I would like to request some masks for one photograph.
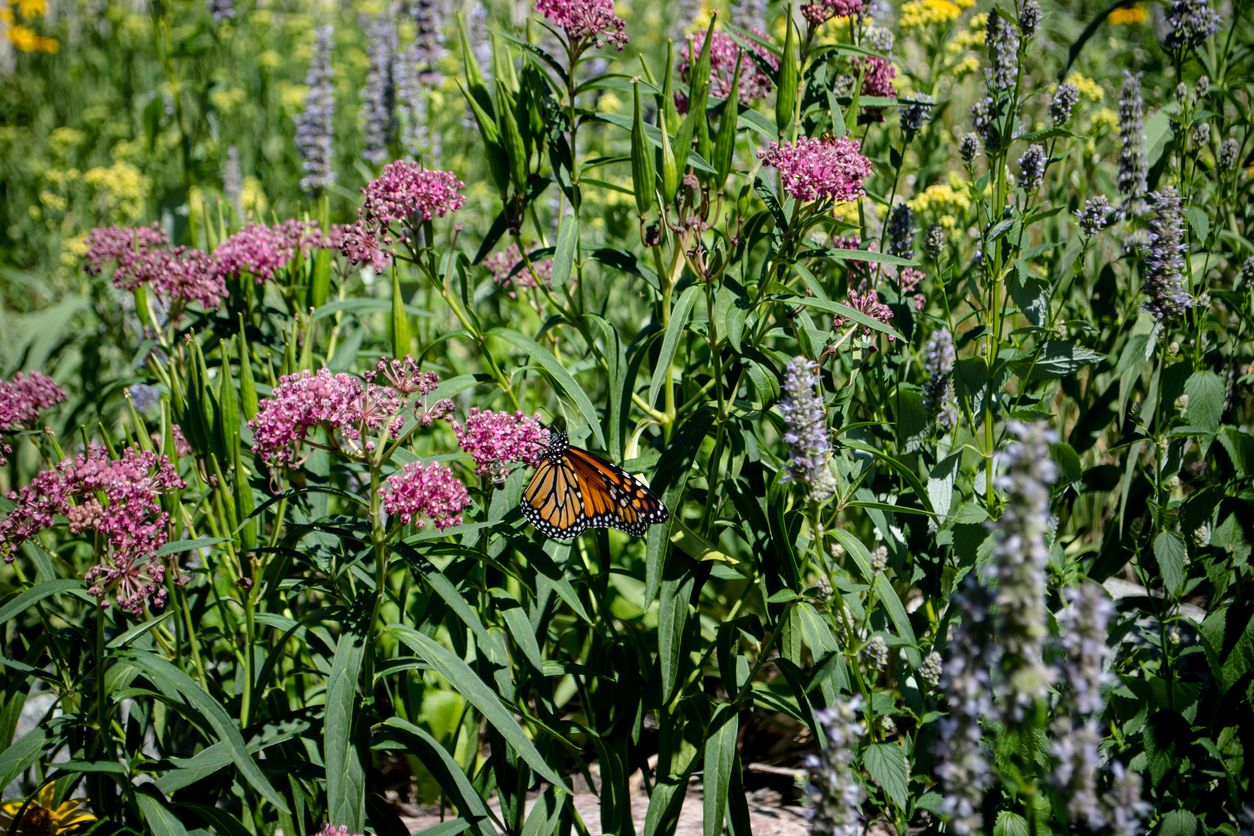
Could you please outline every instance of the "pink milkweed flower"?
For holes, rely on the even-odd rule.
[[[861,293],[855,290],[850,291],[848,305],[855,310],[887,326],[893,318],[893,314],[890,308],[879,300],[877,292],[873,289],[868,289]],[[838,329],[846,327],[851,321],[836,314],[832,325]],[[863,335],[868,337],[872,335],[873,329],[863,326]],[[895,338],[890,334],[887,339],[892,342]]]
[[[711,72],[709,94],[724,99],[729,95],[737,61],[742,54],[738,99],[742,106],[750,106],[754,100],[765,98],[773,87],[771,80],[740,46],[736,39],[724,32],[716,30],[711,38],[710,50]],[[700,54],[706,35],[706,29],[691,34],[680,49],[677,66],[682,82],[690,82],[691,65]],[[778,70],[779,59],[762,46],[753,43],[753,50]],[[682,94],[676,94],[676,106],[680,113],[686,113],[688,105],[687,97]],[[755,32],[761,38],[770,40],[764,33]]]
[[[427,517],[438,530],[463,524],[462,511],[471,504],[465,485],[456,478],[449,467],[439,462],[425,464],[419,461],[409,463],[387,478],[379,490],[384,509],[390,516],[399,516],[404,523],[413,524],[420,529],[426,527],[420,517]]]
[[[488,475],[492,462],[505,461],[521,462],[534,467],[541,459],[549,441],[549,431],[540,425],[539,413],[527,418],[520,410],[515,413],[484,411],[472,406],[464,425],[454,420],[450,420],[462,450],[474,458],[478,475]]]
[[[508,290],[511,298],[516,298],[515,287],[530,288],[537,286],[536,278],[551,288],[552,258],[533,261],[529,271],[523,261],[522,254],[516,243],[512,243],[507,248],[484,259],[482,265],[491,273],[496,284]]]
[[[217,310],[226,294],[225,284],[216,271],[213,258],[200,250],[186,247],[169,248],[167,235],[155,225],[146,228],[126,229],[115,227],[92,230],[88,237],[84,268],[90,275],[98,275],[107,261],[117,263],[112,282],[120,289],[132,291],[142,286],[150,287],[171,308],[179,312],[189,303],[195,302],[206,310]]]
[[[250,274],[258,285],[271,281],[278,272],[286,268],[298,252],[302,254],[321,245],[322,238],[315,223],[296,220],[290,220],[271,226],[258,223],[249,223],[241,230],[223,241],[213,252],[215,271],[223,278],[238,278]]]
[[[368,264],[379,274],[391,261],[390,246],[410,240],[414,229],[420,224],[456,211],[464,205],[465,199],[461,192],[466,185],[451,172],[424,169],[414,161],[402,160],[387,164],[380,176],[363,187],[364,200],[356,222],[338,230],[342,253],[353,265]]]
[[[166,543],[169,515],[160,508],[160,496],[183,489],[185,485],[166,456],[133,448],[124,449],[122,457],[111,461],[105,448],[94,444],[87,451],[35,476],[30,485],[8,495],[16,507],[0,522],[0,551],[11,564],[20,545],[54,524],[57,516],[66,516],[72,534],[94,531],[103,536],[111,551],[106,561],[88,571],[85,578],[92,585],[90,593],[102,598],[113,592],[118,605],[130,613],[141,614],[149,599],[156,608],[164,605],[166,565],[154,555]],[[183,575],[175,568],[178,583],[187,583]]]
[[[577,45],[589,38],[593,41],[598,49],[607,41],[620,51],[630,38],[624,33],[625,22],[615,14],[613,0],[537,0],[533,8],[562,28],[572,45]]]
[[[834,17],[849,17],[861,13],[864,7],[861,0],[823,0],[819,2],[807,4],[801,7],[802,13],[811,26],[817,26]]]
[[[869,159],[860,154],[860,143],[847,137],[829,140],[800,137],[794,142],[771,142],[768,150],[758,152],[766,165],[780,169],[784,191],[797,200],[805,202],[823,199],[829,199],[839,202],[848,202],[864,195],[863,180],[871,174],[872,165]]]
[[[66,400],[66,393],[51,378],[39,371],[18,372],[11,381],[0,381],[0,433],[15,432],[24,429],[34,429],[42,412]],[[11,446],[0,440],[0,466],[7,465],[6,454],[11,453]]]

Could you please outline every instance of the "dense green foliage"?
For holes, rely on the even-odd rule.
[[[184,2],[65,3],[27,21],[60,49],[9,53],[0,72],[0,369],[47,372],[68,398],[23,427],[1,426],[12,449],[0,480],[14,492],[95,444],[167,455],[183,486],[157,490],[163,573],[129,610],[88,571],[119,556],[102,520],[121,511],[105,486],[82,490],[17,547],[0,575],[0,784],[86,794],[99,832],[309,834],[328,821],[353,833],[404,833],[383,792],[399,770],[413,799],[452,811],[437,836],[592,832],[570,803],[573,775],[596,773],[603,833],[631,834],[632,775],[650,796],[644,836],[671,836],[692,776],[701,774],[706,835],[748,836],[746,729],[784,739],[788,767],[825,745],[850,764],[814,770],[821,811],[842,779],[853,782],[868,820],[964,831],[946,802],[965,790],[944,779],[945,724],[960,719],[961,662],[985,591],[996,595],[981,728],[990,767],[972,820],[989,834],[1098,832],[1237,833],[1254,792],[1254,703],[1253,492],[1254,26],[1248,1],[1219,6],[1219,31],[1175,47],[1177,6],[1047,2],[1035,27],[1029,4],[917,0],[810,28],[777,3],[756,35],[741,6],[718,8],[713,28],[738,40],[683,41],[676,9],[624,3],[626,49],[569,38],[534,11],[491,7],[491,44],[474,7],[443,20],[419,98],[406,102],[378,163],[366,160],[359,104],[378,88],[379,14],[399,20],[400,55],[418,36],[416,6],[241,3],[225,18]],[[672,513],[641,538],[597,528],[570,542],[542,538],[517,509],[530,470],[516,466],[501,487],[462,450],[450,420],[415,421],[367,446],[322,422],[288,468],[264,459],[250,426],[283,376],[322,369],[359,376],[406,354],[441,379],[425,403],[451,398],[461,423],[473,408],[533,414],[647,481]],[[83,267],[92,228],[161,226],[171,242],[211,253],[249,222],[352,222],[383,162],[406,159],[457,175],[466,204],[432,219],[408,218],[391,266],[359,269],[334,249],[301,248],[258,284],[248,270],[227,279],[223,305],[171,314],[154,285],[127,292]],[[768,147],[804,136],[827,150],[853,139],[872,166],[856,201],[795,199]],[[333,186],[306,192],[294,117],[305,111],[315,26],[334,24]],[[383,513],[382,483],[412,462],[446,464],[470,493],[460,522],[443,529]],[[1068,600],[1111,579],[1104,700],[1076,710]],[[1065,743],[1087,721],[1101,738],[1085,780],[1067,781]],[[862,732],[840,744],[830,730],[843,709],[855,712]],[[30,731],[15,733],[29,699],[54,694]],[[1144,117],[1132,111],[1128,70],[1140,74]],[[1059,115],[1056,90],[1073,82],[1077,100]],[[1131,127],[1144,123],[1141,188]],[[10,494],[10,522],[34,500]],[[1021,678],[1045,670],[1035,698]],[[973,146],[972,105],[986,120]]]

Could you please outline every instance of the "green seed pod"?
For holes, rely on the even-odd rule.
[[[635,199],[639,214],[642,218],[652,207],[654,198],[656,174],[653,150],[646,135],[643,118],[639,85],[635,83],[633,87],[634,97],[634,111],[631,153],[633,185]]]
[[[674,83],[673,72],[674,61],[673,52],[673,42],[667,40],[667,47],[666,68],[664,76],[661,99],[658,103],[659,115],[659,127],[664,131],[674,132],[678,129],[679,119],[675,103],[673,84]]]
[[[467,85],[470,94],[478,104],[494,121],[495,117],[491,95],[487,87],[485,79],[469,44],[467,34],[459,12],[457,19]]]
[[[799,83],[800,63],[790,5],[786,36],[781,59],[779,88],[777,92],[776,111],[776,124],[781,137],[792,120],[795,107]]]
[[[661,165],[662,199],[664,204],[668,204],[673,200],[679,185],[679,171],[674,151],[667,131],[664,128],[661,132],[661,149],[660,153]]]
[[[729,175],[734,154],[739,110],[739,84],[743,54],[737,58],[732,83],[724,107],[711,161],[712,165],[715,169],[715,187],[721,190]]]
[[[708,123],[707,110],[711,61],[710,52],[712,35],[716,18],[712,17],[700,55],[690,74],[691,78],[688,113],[680,127],[676,137],[675,150],[676,155],[681,164],[681,171],[686,171],[692,141],[697,132],[699,123]],[[706,139],[708,145],[708,133]]]

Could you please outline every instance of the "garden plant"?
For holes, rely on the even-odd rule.
[[[1248,0],[1088,3],[1071,0],[854,0],[694,2],[363,0],[12,0],[0,5],[0,622],[0,831],[11,834],[401,834],[415,806],[441,817],[428,836],[673,836],[684,804],[700,808],[705,836],[751,834],[750,798],[768,773],[817,834],[1254,834],[1254,498],[1254,9]],[[594,815],[573,803],[578,788],[597,795]]]

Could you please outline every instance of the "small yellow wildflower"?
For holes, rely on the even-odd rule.
[[[46,14],[47,8],[46,0],[18,0],[17,6],[20,13],[24,18],[29,19],[36,17],[40,17]]]
[[[1119,118],[1117,112],[1108,108],[1102,108],[1094,113],[1090,120],[1090,126],[1092,131],[1096,133],[1105,133],[1117,130],[1119,123]]]
[[[963,9],[957,4],[948,0],[910,0],[902,5],[900,15],[900,25],[905,32],[930,26],[947,24],[961,15]]]
[[[115,211],[122,215],[125,221],[138,220],[144,216],[146,209],[146,201],[152,182],[134,165],[125,161],[119,161],[108,167],[98,167],[88,170],[83,176],[84,182],[98,192],[97,199],[103,209],[110,213]]]
[[[266,50],[258,56],[258,64],[264,68],[273,69],[280,67],[284,61],[281,56],[276,50]]]
[[[978,30],[966,30],[955,33],[946,43],[946,52],[951,55],[958,55],[968,50],[982,46],[985,39],[984,31]]]
[[[955,79],[962,79],[979,71],[980,67],[980,63],[978,58],[974,56],[968,56],[957,64],[951,71]]]
[[[5,802],[0,809],[0,830],[31,836],[58,836],[71,833],[97,818],[85,809],[88,802],[84,799],[70,799],[52,809],[54,786],[50,784],[41,791],[37,801],[32,801],[22,812],[23,800]],[[12,827],[15,816],[22,811],[21,820],[17,827]]]
[[[246,96],[245,91],[240,88],[232,87],[233,88],[219,89],[210,95],[210,99],[217,110],[226,113],[232,112],[239,104],[243,102]]]
[[[67,152],[85,142],[87,136],[80,130],[62,126],[54,129],[50,132],[48,143],[54,155],[60,158],[65,156]]]
[[[1107,19],[1109,23],[1118,25],[1121,24],[1138,24],[1146,22],[1149,18],[1148,12],[1143,4],[1138,4],[1134,6],[1117,9],[1110,13]]]
[[[297,84],[291,84],[287,82],[280,82],[277,88],[282,106],[285,113],[292,114],[302,111],[304,106],[305,98],[309,90],[308,86]]]
[[[1098,82],[1092,79],[1076,73],[1072,73],[1067,77],[1067,81],[1076,85],[1081,95],[1093,102],[1101,102],[1104,98],[1104,91]]]
[[[957,228],[959,216],[964,216],[970,207],[970,200],[965,192],[965,183],[958,176],[956,185],[952,177],[948,183],[935,183],[929,186],[922,192],[907,202],[910,209],[917,214],[933,217],[946,228],[951,230]]]

